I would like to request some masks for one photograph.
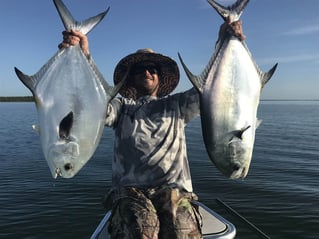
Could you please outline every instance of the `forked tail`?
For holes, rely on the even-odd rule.
[[[242,15],[243,11],[247,4],[248,4],[249,0],[240,0],[236,1],[233,5],[226,7],[218,3],[213,0],[207,0],[209,4],[213,7],[224,20],[225,22],[229,16],[230,17],[232,22],[235,21],[239,20],[240,16]]]
[[[84,34],[86,34],[92,30],[104,17],[106,15],[110,8],[107,8],[107,10],[97,15],[86,20],[80,22],[75,20],[65,5],[62,1],[63,0],[54,0],[54,3],[56,7],[62,21],[66,30],[68,30],[72,29],[80,31]]]

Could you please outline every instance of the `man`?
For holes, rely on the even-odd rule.
[[[187,123],[199,115],[199,99],[198,94],[194,88],[182,93],[175,94],[168,96],[175,88],[179,81],[179,70],[175,61],[169,57],[156,53],[150,49],[142,49],[123,58],[117,65],[114,72],[114,83],[116,84],[127,74],[126,82],[120,91],[122,98],[114,98],[107,107],[106,125],[113,128],[115,132],[114,155],[112,165],[112,189],[106,199],[106,204],[112,208],[112,214],[109,228],[112,239],[122,238],[161,238],[165,239],[182,238],[201,238],[201,217],[196,206],[191,202],[198,199],[193,191],[186,150],[185,134],[184,129]],[[58,46],[61,48],[79,44],[86,56],[90,59],[87,37],[78,31],[63,31],[64,41]],[[221,30],[234,35],[243,40],[241,22],[223,24]]]

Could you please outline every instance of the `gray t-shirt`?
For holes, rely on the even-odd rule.
[[[112,166],[113,174],[112,179],[114,188],[120,187],[131,186],[142,188],[156,188],[165,185],[173,185],[192,193],[192,185],[186,150],[185,133],[184,129],[187,123],[195,117],[199,115],[199,95],[193,87],[191,90],[162,98],[148,96],[140,98],[136,101],[124,98],[115,98],[109,103],[106,121],[106,125],[114,128],[115,132],[114,155]]]

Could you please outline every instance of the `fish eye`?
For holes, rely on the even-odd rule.
[[[64,169],[67,171],[71,170],[73,167],[71,163],[68,163],[64,165]]]

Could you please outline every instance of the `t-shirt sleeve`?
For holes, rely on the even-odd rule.
[[[184,119],[186,124],[190,121],[196,117],[200,114],[199,92],[198,94],[198,92],[194,87],[189,90],[178,94],[180,98],[179,100],[180,110],[182,115]]]
[[[105,121],[105,125],[109,127],[116,127],[120,114],[122,106],[122,102],[121,98],[114,98],[108,103],[107,108],[106,116]]]

